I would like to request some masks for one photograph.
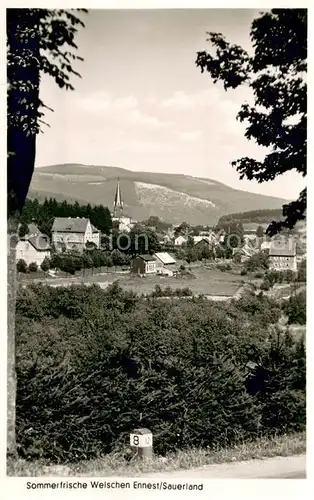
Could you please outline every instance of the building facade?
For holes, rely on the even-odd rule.
[[[131,266],[131,273],[141,275],[156,274],[156,259],[154,256],[150,255],[138,255],[132,259]]]
[[[178,247],[183,245],[187,243],[187,238],[186,238],[181,235],[180,235],[174,239],[174,246],[177,246]]]
[[[153,254],[156,259],[156,270],[157,274],[167,275],[169,276],[173,276],[175,275],[177,271],[176,260],[167,252],[160,252]]]
[[[290,239],[283,241],[279,239],[274,239],[271,243],[269,251],[269,269],[280,271],[290,270],[296,272],[297,268],[296,245],[294,240]]]
[[[93,243],[98,249],[100,246],[100,231],[92,225],[89,219],[83,218],[65,218],[59,217],[54,220],[52,231],[52,243],[58,251],[64,248],[67,250],[82,250],[85,248],[87,243]]]
[[[19,240],[16,246],[16,261],[19,261],[21,259],[25,261],[28,266],[31,263],[36,263],[39,268],[45,259],[46,258],[50,258],[51,250],[50,245],[48,240],[41,235],[37,235],[35,236],[27,236]]]

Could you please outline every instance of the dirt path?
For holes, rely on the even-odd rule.
[[[289,457],[280,457],[262,460],[255,460],[233,463],[212,465],[192,470],[182,470],[170,472],[164,472],[152,474],[144,474],[153,478],[161,477],[165,479],[169,478],[202,479],[217,479],[221,478],[238,479],[276,478],[301,478],[306,479],[306,459],[304,455]]]

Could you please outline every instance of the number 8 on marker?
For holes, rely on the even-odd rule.
[[[134,435],[133,438],[133,442],[134,446],[138,446],[139,444],[139,437],[136,435]]]

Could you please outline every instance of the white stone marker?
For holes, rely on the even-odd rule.
[[[131,449],[134,455],[138,456],[140,458],[151,458],[153,454],[153,436],[152,432],[148,429],[144,428],[134,429],[130,436],[130,443]]]

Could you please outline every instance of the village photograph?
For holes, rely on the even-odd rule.
[[[11,8],[6,10],[7,66],[7,244],[8,279],[7,372],[7,477],[54,478],[55,482],[28,480],[26,489],[75,488],[117,489],[204,490],[203,480],[215,478],[266,479],[306,479],[306,311],[307,272],[306,187],[307,125],[307,9],[81,9]],[[130,483],[122,477],[143,478]]]

